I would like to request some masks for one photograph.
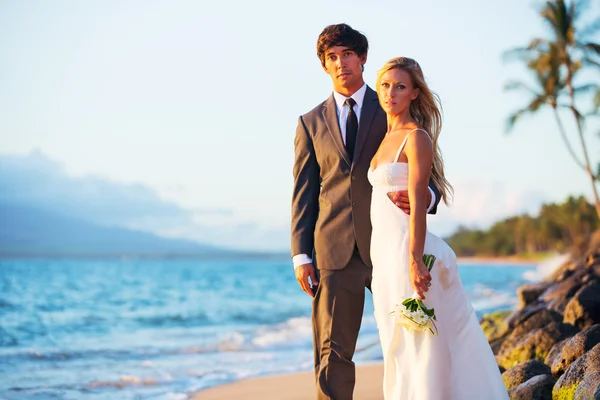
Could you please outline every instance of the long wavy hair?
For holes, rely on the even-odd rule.
[[[419,93],[416,99],[411,102],[409,108],[410,114],[415,121],[427,132],[433,144],[433,161],[431,171],[431,177],[436,186],[439,190],[445,203],[448,205],[453,197],[453,187],[445,177],[443,159],[441,151],[438,145],[438,139],[441,131],[442,123],[442,108],[440,99],[438,95],[430,90],[426,82],[420,66],[415,60],[405,57],[397,57],[387,61],[383,67],[378,71],[376,84],[377,92],[379,93],[382,77],[385,72],[396,68],[405,70],[410,76],[414,87],[419,89]]]

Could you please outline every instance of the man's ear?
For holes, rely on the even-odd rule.
[[[366,64],[367,60],[367,54],[362,54],[364,55],[360,56],[361,64],[364,66]]]

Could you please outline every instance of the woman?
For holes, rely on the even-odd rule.
[[[441,116],[438,97],[429,90],[418,63],[410,58],[400,57],[388,61],[378,73],[377,88],[380,104],[387,114],[388,131],[371,163],[367,176],[373,187],[371,209],[372,232],[371,255],[373,266],[372,287],[376,319],[379,330],[384,359],[384,395],[386,400],[424,400],[509,399],[492,352],[478,323],[475,313],[466,296],[457,270],[455,253],[443,240],[428,232],[426,228],[426,193],[430,177],[440,190],[446,204],[453,190],[444,175],[442,158],[437,143],[441,128]],[[427,308],[435,308],[437,333],[410,331],[397,324],[396,316],[390,314],[405,298],[419,296]],[[397,208],[388,197],[388,192],[408,189],[411,208],[410,216]],[[430,273],[422,259],[424,253],[433,255],[437,258]]]

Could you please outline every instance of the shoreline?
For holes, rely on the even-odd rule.
[[[514,266],[535,266],[554,257],[554,256],[535,258],[528,258],[515,256],[503,257],[488,257],[471,256],[467,257],[457,257],[457,262],[459,265],[491,265]]]
[[[311,400],[315,398],[315,387],[313,371],[299,371],[291,373],[262,375],[219,384],[189,394],[189,400],[210,400],[243,398],[250,399],[305,400]],[[375,361],[367,364],[361,364],[356,366],[357,375],[356,379],[355,398],[363,400],[383,400],[382,390],[383,366],[381,362]],[[518,267],[527,266],[534,267],[547,260],[554,258],[554,254],[543,258],[536,259],[519,257],[457,257],[459,267],[481,266],[498,267]]]
[[[218,400],[243,398],[247,399],[300,400],[313,400],[315,396],[315,387],[313,371],[303,371],[294,373],[275,375],[268,375],[240,380],[200,390],[189,394],[189,400]],[[371,364],[361,364],[356,367],[356,383],[354,393],[355,398],[363,400],[383,400],[382,390],[383,382],[383,364],[379,362]]]

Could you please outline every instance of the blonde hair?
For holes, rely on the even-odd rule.
[[[433,161],[431,171],[431,178],[436,186],[439,190],[445,203],[448,204],[453,195],[453,189],[449,181],[445,178],[443,160],[441,151],[438,146],[438,138],[441,132],[442,120],[441,110],[442,108],[440,99],[438,95],[430,90],[426,82],[422,71],[419,65],[415,60],[405,57],[396,57],[386,62],[384,66],[378,71],[376,86],[378,95],[383,74],[388,71],[397,68],[406,71],[410,76],[414,87],[419,89],[419,93],[416,99],[411,102],[409,108],[410,114],[415,121],[427,132],[433,144]]]

